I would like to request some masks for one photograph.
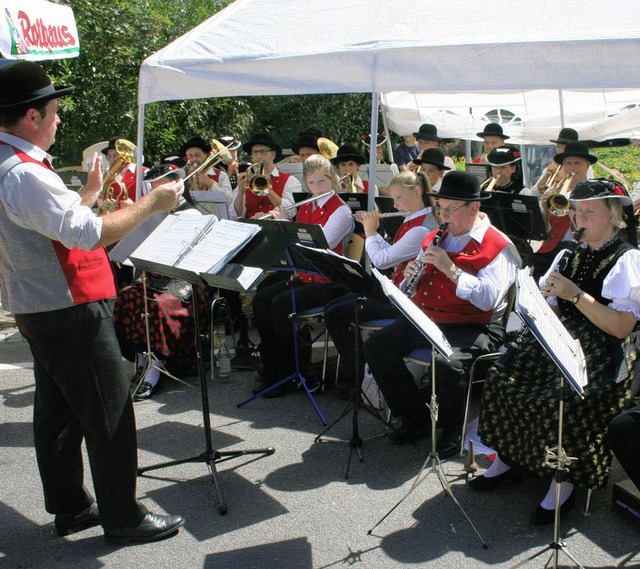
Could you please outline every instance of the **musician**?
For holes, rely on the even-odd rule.
[[[434,192],[439,192],[442,182],[444,176],[451,168],[445,164],[445,157],[443,153],[436,148],[428,148],[421,152],[420,156],[412,162],[416,169],[421,166],[420,171],[426,175]]]
[[[486,214],[479,211],[480,202],[490,197],[488,193],[481,191],[476,177],[456,170],[445,176],[439,193],[431,195],[437,200],[441,221],[448,224],[439,246],[430,246],[437,232],[433,231],[424,239],[421,260],[426,266],[413,300],[441,329],[454,350],[449,363],[436,354],[436,371],[441,435],[436,448],[441,458],[452,457],[459,449],[467,371],[476,357],[496,349],[505,334],[501,322],[507,304],[507,291],[513,282],[520,259],[513,245],[508,238],[492,226]],[[364,344],[365,358],[393,414],[401,420],[400,429],[389,437],[393,445],[412,442],[430,434],[429,413],[403,358],[416,348],[431,347],[422,334],[403,316],[371,336]],[[418,261],[410,261],[404,271],[404,278],[409,280],[419,269]]]
[[[559,215],[549,212],[548,203],[552,194],[557,192],[562,188],[552,187],[543,193],[540,199],[540,203],[548,229],[548,237],[534,254],[526,257],[525,264],[534,268],[533,275],[538,278],[548,270],[555,255],[566,246],[571,237],[571,217],[567,215]],[[587,180],[589,167],[597,161],[597,157],[590,154],[587,145],[581,142],[570,142],[565,146],[565,151],[554,156],[554,161],[562,165],[563,169],[567,175],[573,175],[565,196],[570,196],[572,190],[581,182]],[[561,187],[563,180],[558,180],[557,185]]]
[[[393,269],[393,283],[398,284],[402,281],[404,268],[409,260],[415,259],[421,250],[421,244],[425,236],[438,226],[433,214],[432,208],[428,206],[427,183],[424,174],[405,171],[391,179],[389,189],[395,208],[408,214],[396,233],[392,244],[386,242],[378,232],[380,224],[377,211],[357,213],[365,231],[365,246],[367,254],[373,265],[381,270]],[[364,358],[361,354],[362,349],[361,338],[356,346],[354,333],[349,326],[355,321],[356,300],[360,296],[355,293],[350,293],[329,302],[325,307],[325,318],[327,329],[340,356],[340,364],[337,382],[337,397],[348,400],[352,389],[364,372]],[[368,298],[362,303],[358,313],[358,318],[360,322],[376,319],[397,318],[399,313],[390,303],[374,298]],[[358,352],[359,371],[355,372],[356,348]]]
[[[233,200],[233,192],[229,177],[226,172],[216,167],[212,167],[206,171],[200,171],[195,177],[194,183],[188,183],[190,191],[214,191],[223,192],[226,197],[229,207]],[[207,160],[213,147],[201,137],[192,137],[181,146],[179,152],[183,156],[186,163],[186,171],[187,175]]]
[[[393,151],[393,161],[398,167],[400,171],[407,169],[408,164],[418,156],[419,152],[419,146],[417,140],[413,134],[402,135],[403,141]]]
[[[271,186],[267,195],[259,196],[252,192],[248,185],[248,179],[246,171],[238,176],[238,186],[234,194],[234,207],[238,218],[248,218],[259,217],[264,214],[279,206],[286,208],[294,204],[293,193],[302,191],[300,182],[292,175],[279,171],[274,164],[281,153],[281,147],[268,132],[254,134],[252,138],[242,146],[243,150],[251,156],[252,164],[261,162],[264,166],[263,174],[269,178]]]
[[[98,217],[90,210],[102,188],[101,155],[94,153],[86,185],[80,192],[70,191],[53,170],[47,150],[54,142],[59,118],[57,114],[58,98],[71,94],[73,87],[55,87],[41,66],[33,62],[21,61],[0,67],[0,280],[3,306],[14,314],[17,327],[27,340],[34,357],[35,396],[34,409],[34,440],[47,511],[54,515],[57,535],[64,535],[102,524],[107,543],[151,542],[175,534],[184,521],[180,516],[153,515],[136,499],[137,453],[135,419],[126,377],[111,320],[110,298],[116,295],[113,277],[104,246],[117,241],[154,213],[173,208],[182,194],[182,186],[173,181],[126,208]],[[80,446],[85,438],[97,502],[83,485],[84,469]]]
[[[624,408],[630,397],[629,387],[633,356],[623,348],[640,317],[640,253],[635,246],[635,229],[629,207],[631,200],[617,183],[600,179],[583,181],[573,191],[571,201],[575,209],[575,226],[584,229],[579,247],[564,270],[557,272],[553,267],[541,280],[541,291],[572,336],[580,340],[585,357],[589,383],[582,399],[569,387],[564,388],[563,447],[567,455],[579,459],[570,464],[561,487],[561,504],[564,512],[574,504],[573,485],[595,489],[604,488],[609,474],[611,456],[604,438],[609,421]],[[529,335],[521,343],[508,368],[503,371],[493,368],[489,371],[483,391],[479,430],[483,442],[497,451],[500,456],[485,473],[469,484],[476,490],[489,490],[518,475],[518,466],[542,476],[550,476],[550,471],[542,466],[545,456],[545,446],[553,447],[557,445],[559,388],[562,373],[533,335]],[[555,481],[531,517],[531,523],[546,523],[554,520]],[[554,267],[562,255],[554,259]]]
[[[292,151],[300,158],[300,162],[304,162],[306,159],[315,154],[320,154],[320,151],[318,147],[317,137],[313,135],[301,133],[298,142],[292,146]]]
[[[473,163],[486,163],[488,154],[495,148],[503,146],[506,140],[511,137],[504,134],[502,126],[497,123],[491,122],[486,124],[482,132],[476,133],[476,136],[483,139],[483,152],[481,156],[477,157],[472,160]]]
[[[292,307],[290,286],[294,287],[297,311],[326,304],[330,300],[347,292],[343,286],[330,282],[326,278],[305,273],[298,273],[292,277],[291,282],[279,282],[259,288],[253,300],[254,321],[260,336],[260,354],[259,385],[253,392],[257,392],[295,372],[295,361],[292,325],[289,317]],[[315,196],[322,196],[315,202],[298,207],[297,221],[303,223],[313,223],[321,225],[329,247],[337,253],[342,254],[344,241],[353,231],[354,223],[350,208],[335,194],[322,195],[338,189],[337,179],[330,162],[321,155],[312,155],[303,164],[303,173],[308,190]],[[266,395],[273,397],[283,395],[288,392],[292,383],[288,383]],[[288,217],[280,206],[274,212],[280,220]]]
[[[366,163],[366,158],[360,154],[354,146],[349,144],[344,144],[337,150],[336,157],[331,159],[331,163],[338,168],[340,178],[347,176],[351,176],[352,184],[345,180],[341,182],[341,192],[352,192],[351,186],[355,189],[355,193],[368,193],[369,189],[369,181],[361,179],[359,175],[359,167]]]
[[[119,291],[114,308],[114,326],[124,357],[134,354],[137,370],[132,380],[132,387],[136,388],[133,394],[133,400],[138,401],[150,398],[157,388],[165,363],[176,369],[187,369],[195,367],[195,336],[194,332],[192,287],[188,282],[154,273],[146,273],[147,305],[151,356],[148,352],[146,320],[143,316],[145,311],[144,287],[141,278]],[[152,191],[168,181],[177,181],[184,178],[185,171],[170,165],[161,165],[150,169],[145,176],[145,181],[151,185]],[[200,286],[198,292],[198,304],[202,330],[207,326],[207,312],[212,300],[209,287]],[[171,212],[182,215],[202,215],[187,199]]]
[[[425,123],[420,126],[418,132],[413,133],[417,140],[420,154],[429,149],[438,149],[440,143],[443,139],[438,136],[438,131],[436,125]],[[446,171],[456,170],[455,164],[449,156],[444,156],[444,163],[447,167]]]
[[[238,149],[242,144],[239,138],[235,136],[223,136],[218,139],[227,149],[231,157],[230,159],[226,158],[222,160],[221,167],[227,174],[229,178],[230,184],[233,190],[237,185],[237,177],[239,173],[239,166],[237,152]]]
[[[122,170],[118,176],[118,181],[125,185],[126,191],[122,198],[117,200],[117,208],[129,205],[136,201],[137,165],[133,162],[126,165]],[[120,157],[115,145],[116,141],[123,137],[116,136],[110,139],[107,146],[100,151],[106,156],[109,166],[112,166],[116,160]],[[148,168],[143,166],[142,171],[144,176]]]

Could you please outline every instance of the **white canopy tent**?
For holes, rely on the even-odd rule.
[[[141,155],[144,130],[144,105],[157,101],[232,96],[373,92],[371,133],[377,133],[378,93],[404,91],[447,93],[532,90],[640,88],[640,3],[635,0],[544,0],[514,4],[513,0],[493,0],[490,5],[472,0],[460,0],[454,4],[420,0],[236,0],[233,4],[145,60],[140,68],[138,101],[140,105],[138,143]],[[370,168],[375,168],[374,151],[372,147]],[[504,25],[496,26],[496,18],[503,18]]]

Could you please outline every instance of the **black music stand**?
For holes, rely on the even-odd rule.
[[[493,225],[508,235],[527,239],[543,241],[548,238],[546,227],[537,197],[533,196],[496,191],[491,193],[491,199],[482,202],[480,210],[487,213]]]
[[[487,545],[471,520],[455,496],[447,479],[437,452],[437,431],[438,408],[436,391],[435,352],[440,353],[446,360],[453,353],[446,339],[439,329],[429,318],[388,279],[374,268],[372,273],[380,282],[385,293],[402,313],[431,344],[431,365],[432,379],[431,383],[432,391],[429,405],[431,425],[431,450],[428,456],[407,492],[368,532],[370,536],[374,529],[379,526],[432,472],[436,475],[444,491],[456,504],[478,537],[485,549]]]
[[[257,224],[263,228],[263,232],[279,234],[289,243],[300,242],[308,245],[327,248],[328,246],[321,226],[314,224],[306,224],[281,220],[249,219],[245,222]],[[297,335],[297,310],[295,294],[295,289],[291,287],[292,314],[294,341],[295,372],[266,387],[252,396],[237,404],[238,409],[267,394],[290,381],[298,381],[307,394],[323,425],[327,424],[322,412],[308,387],[307,382],[300,365]],[[298,255],[295,259],[289,248],[284,248],[275,268],[279,270],[313,272],[317,272],[314,266]]]
[[[351,210],[352,214],[354,214],[358,211],[368,211],[368,194],[362,193],[340,192],[338,195]],[[361,223],[356,219],[353,233],[360,235],[364,235],[364,229]]]
[[[331,251],[316,249],[297,244],[293,246],[295,256],[301,256],[314,266],[317,271],[329,278],[334,282],[342,284],[359,295],[355,300],[354,321],[352,325],[357,347],[359,343],[359,313],[363,303],[367,298],[386,299],[379,282],[366,272],[358,262],[336,254]],[[365,461],[360,450],[364,442],[385,436],[384,433],[364,439],[360,435],[358,416],[361,407],[383,424],[388,424],[380,414],[374,410],[372,405],[362,407],[362,398],[367,396],[361,393],[363,378],[359,368],[359,351],[356,347],[355,368],[355,375],[358,379],[355,388],[353,388],[349,399],[338,417],[316,436],[315,442],[320,442],[325,434],[352,412],[352,434],[349,440],[325,439],[329,442],[349,445],[349,451],[345,479],[348,479],[352,455],[355,449],[361,463]]]
[[[388,241],[392,242],[395,235],[405,219],[403,216],[393,216],[389,217],[384,217],[380,218],[380,225],[385,234]],[[377,207],[380,213],[390,213],[399,211],[393,205],[394,201],[393,198],[385,196],[376,196],[374,199]]]

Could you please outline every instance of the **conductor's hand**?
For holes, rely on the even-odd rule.
[[[85,185],[79,193],[82,199],[82,204],[91,207],[95,204],[101,191],[102,187],[103,178],[101,166],[102,162],[102,157],[96,152],[94,152],[91,161],[87,177],[87,181]]]
[[[544,297],[554,296],[566,300],[571,300],[581,289],[569,279],[565,277],[558,272],[553,272],[548,276],[546,281],[541,288],[541,291]]]
[[[156,187],[149,195],[149,199],[153,200],[154,208],[158,211],[169,211],[177,205],[184,192],[184,184],[182,179],[171,181]]]

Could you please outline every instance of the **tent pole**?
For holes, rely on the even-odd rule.
[[[558,93],[559,102],[560,118],[561,128],[565,128],[565,116],[564,109],[563,94],[563,90],[559,88]]]
[[[388,125],[386,114],[383,109],[382,113],[383,126],[387,139],[385,143],[387,150],[390,162],[393,163],[394,161],[393,150],[393,146],[391,140],[390,131]]]
[[[143,176],[142,172],[143,164],[143,150],[144,130],[145,104],[138,105],[138,117],[137,140],[136,167],[136,201],[140,199],[142,195],[142,190]]]
[[[376,152],[377,145],[376,145],[378,129],[378,118],[379,92],[372,92],[371,118],[370,139],[371,143],[369,149],[369,173],[368,177],[369,183],[369,188],[367,206],[367,211],[373,211],[375,208],[375,190]]]

